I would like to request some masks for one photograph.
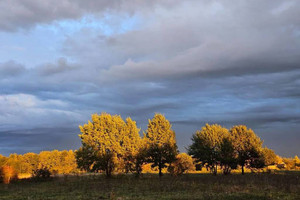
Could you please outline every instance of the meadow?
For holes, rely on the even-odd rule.
[[[38,200],[46,200],[50,199],[61,200],[70,199],[74,200],[81,199],[92,200],[111,199],[120,200],[131,199],[135,200],[139,199],[152,200],[166,199],[179,200],[203,199],[220,200],[218,199],[237,200],[241,199],[256,200],[278,199],[285,200],[296,200],[300,199],[300,171],[291,171],[271,174],[267,173],[247,174],[243,175],[239,174],[234,174],[226,176],[222,175],[214,176],[210,174],[185,174],[181,176],[175,177],[166,174],[159,178],[157,174],[143,174],[139,179],[132,175],[115,175],[109,179],[99,174],[69,175],[53,177],[48,180],[44,180],[24,179],[15,181],[7,185],[0,183],[0,200],[13,200],[27,200],[31,199]]]

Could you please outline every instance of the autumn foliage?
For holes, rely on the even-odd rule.
[[[2,167],[1,166],[0,172],[0,176],[3,182],[3,183],[8,184],[12,181],[10,180],[16,179],[17,177],[17,173],[14,169],[13,167],[7,165]]]
[[[65,174],[87,172],[96,172],[105,173],[108,177],[115,173],[134,173],[138,176],[142,173],[157,173],[161,176],[168,171],[170,173],[175,176],[190,172],[194,172],[196,164],[198,169],[206,169],[216,175],[221,169],[225,175],[230,174],[232,170],[241,169],[243,175],[246,168],[254,172],[269,165],[273,169],[300,169],[300,161],[298,157],[290,158],[282,158],[276,154],[273,150],[263,146],[262,140],[255,134],[253,130],[243,125],[233,126],[230,130],[217,124],[207,124],[200,129],[196,131],[192,137],[192,143],[187,149],[188,154],[184,153],[179,153],[176,142],[176,136],[171,124],[162,114],[155,114],[153,118],[149,119],[147,129],[142,134],[135,121],[128,117],[124,121],[120,115],[111,115],[106,113],[92,115],[91,121],[79,127],[81,132],[80,137],[82,145],[77,151],[60,151],[56,150],[50,151],[43,151],[38,154],[34,153],[27,153],[23,155],[12,154],[7,157],[0,155],[0,177],[3,182],[7,183],[16,178],[18,174],[27,173],[35,177],[46,178],[56,174]]]

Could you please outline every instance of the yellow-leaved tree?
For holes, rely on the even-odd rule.
[[[82,147],[76,152],[76,157],[77,163],[79,167],[85,170],[92,171],[105,171],[107,176],[111,176],[111,174],[118,164],[119,165],[119,169],[125,166],[122,165],[125,158],[136,155],[138,151],[140,143],[139,129],[136,126],[136,122],[129,118],[126,119],[126,122],[122,119],[120,115],[111,115],[107,113],[102,113],[101,115],[95,114],[92,115],[92,120],[80,127],[81,135],[79,135],[81,139],[82,143]]]
[[[262,151],[262,143],[263,143],[260,139],[254,132],[252,129],[248,129],[245,125],[236,125],[238,126],[233,126],[230,130],[230,136],[232,140],[235,149],[237,153],[238,159],[238,163],[242,168],[242,174],[244,174],[244,169],[245,165],[249,166],[253,166],[255,168],[259,168],[264,166],[265,164],[264,163]]]
[[[170,122],[166,119],[164,115],[156,113],[151,121],[149,119],[148,127],[145,135],[144,135],[147,151],[148,162],[152,162],[152,167],[158,167],[159,171],[159,176],[162,176],[162,169],[166,167],[168,163],[169,164],[175,161],[178,152],[176,143],[175,132],[172,130]]]
[[[138,175],[141,173],[142,169],[142,165],[144,161],[144,149],[143,151],[144,145],[143,141],[141,138],[139,134],[140,129],[136,127],[136,122],[134,121],[129,117],[126,120],[126,125],[125,130],[122,141],[123,141],[122,146],[124,165],[125,172],[134,172]]]
[[[195,170],[195,164],[194,166],[192,157],[185,153],[181,153],[176,156],[176,160],[170,165],[169,164],[168,170],[171,174],[176,176],[179,175],[180,175],[186,172],[193,171]]]

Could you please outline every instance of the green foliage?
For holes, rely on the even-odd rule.
[[[162,169],[166,167],[176,159],[176,156],[178,152],[176,143],[175,132],[171,129],[171,125],[169,121],[161,114],[155,114],[152,120],[149,119],[148,128],[144,137],[146,143],[147,153],[148,162],[152,162],[152,167],[158,167],[159,171],[159,176],[162,176]]]
[[[124,157],[125,163],[125,172],[127,173],[129,172],[136,173],[136,176],[138,176],[140,175],[142,171],[142,167],[145,162],[146,164],[147,158],[147,154],[148,154],[147,150],[148,149],[143,146],[142,147],[141,146],[136,154],[134,154],[128,155]]]
[[[228,137],[229,134],[227,129],[220,126],[220,125],[215,124],[211,125],[207,124],[199,131],[196,131],[192,138],[192,143],[189,147],[188,149],[188,153],[194,157],[192,158],[195,158],[197,162],[201,162],[209,167],[214,174],[217,174],[217,167],[220,163],[221,144],[222,144],[224,138]]]
[[[84,144],[82,145],[84,146],[80,147],[76,152],[75,150],[75,155],[77,166],[80,169],[89,172],[93,171],[93,165],[96,159],[95,155],[94,155],[95,153],[92,148],[93,147],[88,146]]]
[[[225,175],[230,174],[231,170],[232,169],[236,169],[237,167],[237,156],[234,147],[233,143],[229,137],[225,137],[222,142],[220,146],[220,150],[219,154],[220,164],[223,170],[223,172]]]

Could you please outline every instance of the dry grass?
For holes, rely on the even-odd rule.
[[[225,199],[251,199],[255,200],[266,199],[282,199],[293,200],[300,199],[300,172],[281,172],[281,174],[268,174],[264,173],[256,174],[237,175],[223,176],[224,175],[215,176],[208,174],[188,174],[178,177],[173,177],[166,175],[160,178],[155,174],[146,174],[142,177],[138,179],[131,175],[118,175],[108,179],[101,175],[90,175],[57,177],[47,181],[20,180],[9,185],[0,184],[0,199],[53,199],[57,200],[70,199],[74,200],[79,199],[120,199],[153,199],[157,200],[162,199],[182,200],[187,199],[210,199],[214,200]]]

